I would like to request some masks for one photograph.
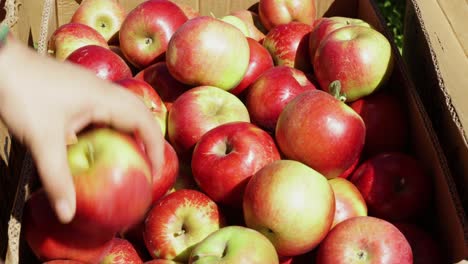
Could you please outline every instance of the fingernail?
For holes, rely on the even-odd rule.
[[[59,220],[63,223],[67,223],[71,221],[73,217],[73,212],[72,214],[71,208],[69,204],[66,200],[60,200],[56,202],[55,207]]]

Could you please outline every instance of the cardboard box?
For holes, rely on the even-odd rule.
[[[467,256],[467,247],[465,234],[467,225],[458,194],[444,154],[434,131],[432,125],[406,69],[402,59],[398,54],[398,49],[393,45],[393,50],[396,59],[394,71],[388,85],[398,93],[406,104],[411,126],[411,145],[412,153],[426,168],[428,175],[433,182],[435,194],[430,213],[427,221],[446,255],[446,263],[457,263]],[[7,263],[34,263],[32,256],[21,237],[21,214],[27,192],[24,187],[32,167],[32,159],[14,139],[12,144],[8,143],[9,153],[8,168],[4,162],[0,164],[1,180],[6,182],[0,182],[0,213],[0,259],[4,257],[8,247],[8,254]],[[331,16],[335,15],[357,17],[366,20],[390,39],[391,35],[385,26],[384,20],[378,12],[377,6],[370,0],[319,0],[318,5],[318,16]],[[41,22],[41,12],[44,2],[37,0],[23,0],[19,12],[20,19],[13,29],[14,34],[25,43],[31,46],[38,40]],[[250,0],[239,1],[199,0],[176,0],[190,5],[205,15],[211,12],[217,16],[225,15],[230,10],[250,7],[258,1]],[[68,0],[56,0],[48,28],[48,37],[57,26],[67,23],[78,5],[76,1]],[[143,0],[121,0],[127,9],[131,9]],[[0,130],[0,140],[5,139],[5,130]],[[11,233],[7,238],[7,227]],[[11,138],[7,140],[2,142],[10,142]],[[12,219],[9,214],[4,212],[11,212]],[[11,225],[6,225],[9,220]],[[4,193],[8,190],[8,196]]]
[[[446,156],[465,210],[468,210],[468,105],[467,101],[468,95],[468,62],[467,58],[468,50],[468,31],[466,27],[468,23],[468,6],[464,0],[412,0],[407,2],[403,56],[417,89],[431,119]]]

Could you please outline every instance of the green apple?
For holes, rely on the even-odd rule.
[[[202,241],[193,249],[189,260],[189,264],[212,264],[216,263],[233,264],[245,263],[254,264],[272,264],[279,263],[278,256],[274,246],[267,238],[257,231],[243,226],[228,226],[220,229],[209,236]]]

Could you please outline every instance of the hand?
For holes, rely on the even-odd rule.
[[[66,62],[62,63],[50,58],[40,56],[32,50],[11,39],[0,51],[0,116],[14,136],[29,148],[34,159],[44,188],[59,219],[64,223],[70,222],[75,213],[76,205],[75,191],[70,171],[68,166],[66,145],[75,141],[77,133],[91,123],[105,123],[123,132],[136,132],[141,136],[155,173],[162,164],[164,140],[160,127],[144,104],[135,96],[126,90],[115,85],[97,78],[93,73]]]

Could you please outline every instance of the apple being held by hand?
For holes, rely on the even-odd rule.
[[[116,0],[82,0],[78,9],[74,13],[71,19],[71,23],[80,23],[85,24],[93,28],[101,34],[108,43],[112,39],[117,38],[118,33],[123,22],[126,16],[126,12],[122,5]]]
[[[262,73],[251,85],[247,90],[246,99],[246,105],[253,122],[266,130],[271,132],[275,130],[278,118],[280,114],[288,103],[298,95],[306,91],[315,89],[315,86],[310,82],[302,71],[286,66],[277,66],[269,69]]]
[[[295,68],[305,72],[312,72],[312,66],[309,59],[309,36],[312,29],[310,25],[303,23],[294,21],[286,24],[279,25],[271,29],[265,37],[263,41],[263,46],[269,51],[273,58],[276,66],[287,66]]]
[[[281,151],[290,159],[297,160],[302,162],[321,173],[329,179],[339,177],[347,174],[352,167],[359,160],[365,139],[365,125],[362,119],[354,110],[344,103],[333,96],[321,90],[312,90],[301,93],[289,102],[279,116],[276,128],[276,140]]]
[[[80,48],[71,53],[66,59],[67,61],[91,71],[98,77],[105,80],[114,81],[132,77],[132,71],[122,58],[108,48],[106,48],[96,45],[88,45]]]
[[[332,228],[341,222],[347,219],[358,216],[367,216],[367,206],[364,199],[359,191],[353,183],[346,179],[339,177],[338,178],[330,179],[329,183],[334,193],[335,201],[335,209],[334,220],[332,226]]]
[[[429,205],[432,197],[432,187],[431,180],[419,162],[413,157],[407,154],[399,152],[389,152],[380,154],[370,158],[360,165],[349,179],[360,191],[366,202],[370,215],[391,221],[398,221],[413,220],[422,216]]]
[[[163,59],[169,42],[175,31],[188,20],[183,11],[173,2],[166,0],[149,0],[141,3],[130,12],[123,22],[119,33],[120,45],[122,51],[131,63],[138,68],[142,69],[158,61]]]
[[[333,228],[322,242],[318,249],[316,263],[319,264],[338,264],[361,263],[369,264],[374,263],[390,263],[409,264],[413,263],[413,257],[411,248],[408,242],[402,233],[392,224],[384,220],[378,218],[367,216],[358,216],[344,221]]]
[[[172,106],[168,116],[168,134],[169,140],[178,154],[182,156],[190,156],[195,145],[202,136],[209,130],[222,124],[235,121],[241,121],[250,122],[249,114],[247,109],[240,99],[228,92],[219,88],[211,86],[200,86],[189,90],[176,99]]]
[[[195,245],[204,239],[209,235],[223,226],[223,219],[215,202],[200,191],[186,189],[173,192],[164,197],[152,207],[148,214],[145,222],[144,237],[146,246],[153,258],[160,258],[183,262],[187,262],[190,252]]]
[[[48,45],[48,52],[52,54],[55,58],[60,61],[64,61],[72,52],[84,46],[91,45],[97,45],[105,48],[109,48],[107,42],[101,34],[97,31],[91,27],[80,23],[68,23],[61,26],[55,30],[49,40]]]
[[[249,63],[249,46],[246,37],[239,29],[232,25],[219,19],[207,16],[199,16],[188,21],[177,30],[169,42],[166,54],[166,62],[170,73],[178,80],[183,83],[193,86],[214,86],[226,90],[231,90],[239,84],[246,73]]]
[[[192,251],[190,257],[189,264],[215,263],[236,264],[242,263],[257,264],[277,264],[279,263],[277,254],[273,245],[264,235],[255,230],[241,226],[227,226],[216,231],[200,242]]]
[[[312,62],[315,55],[317,49],[321,41],[332,32],[340,28],[351,25],[368,27],[372,27],[368,23],[360,19],[346,17],[335,16],[331,17],[322,17],[316,20],[313,25],[312,24],[313,29],[309,36],[309,55]]]
[[[249,65],[247,71],[242,80],[237,86],[229,91],[233,94],[240,96],[257,78],[267,70],[275,66],[272,58],[269,52],[258,42],[251,38],[247,38],[250,50],[250,56]]]
[[[339,81],[341,85],[341,91],[345,97],[347,102],[352,102],[366,96],[370,95],[385,83],[391,74],[393,69],[393,57],[390,43],[386,37],[378,31],[370,27],[358,26],[345,26],[330,33],[320,42],[313,59],[313,68],[318,82],[323,90],[330,91],[332,82]]]
[[[313,249],[324,239],[331,227],[335,211],[335,200],[333,191],[326,178],[321,174],[300,162],[291,160],[280,160],[269,163],[252,176],[245,190],[243,205],[244,216],[247,227],[257,230],[268,238],[274,245],[279,256],[294,256],[303,254]]]
[[[270,30],[276,26],[289,23],[293,21],[296,21],[310,25],[312,25],[317,16],[316,11],[316,1],[314,0],[303,1],[293,0],[260,0],[259,3],[258,10],[261,22],[267,30]]]
[[[216,202],[229,205],[238,208],[242,208],[242,200],[245,187],[251,176],[266,165],[281,158],[273,139],[267,132],[248,122],[230,122],[214,128],[203,135],[196,145],[192,157],[192,169],[195,180],[202,190],[211,198]]]
[[[164,135],[166,134],[167,110],[163,102],[159,96],[149,84],[144,81],[134,78],[127,78],[117,81],[116,83],[121,86],[127,89],[140,98],[152,113],[161,128],[162,134]]]
[[[68,147],[68,160],[76,192],[76,210],[75,219],[83,229],[89,229],[98,230],[103,233],[120,231],[136,224],[143,219],[152,202],[151,168],[148,158],[131,136],[108,128],[95,128],[78,135],[78,142]]]

